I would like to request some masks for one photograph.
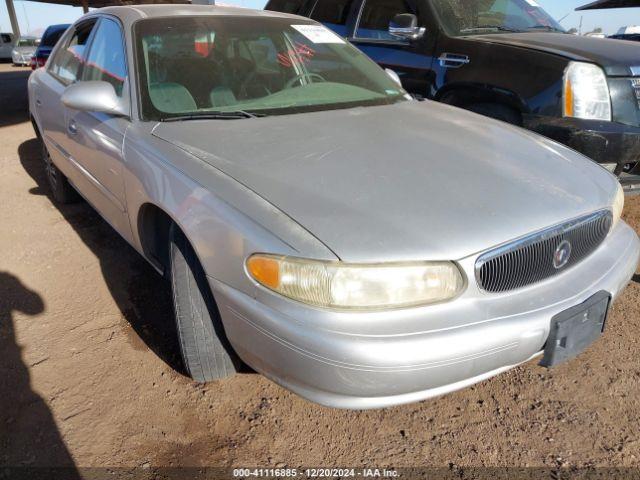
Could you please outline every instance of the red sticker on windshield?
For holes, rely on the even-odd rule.
[[[315,50],[307,45],[297,42],[296,41],[294,48],[284,52],[278,53],[277,57],[280,64],[286,67],[291,67],[297,63],[305,63],[311,60],[315,54]]]

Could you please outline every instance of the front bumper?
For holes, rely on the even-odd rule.
[[[21,54],[15,55],[17,54],[12,54],[12,60],[13,64],[18,65],[24,65],[26,66],[30,65],[32,55]]]
[[[524,127],[567,146],[579,152],[600,164],[615,164],[614,173],[619,176],[627,165],[632,165],[640,161],[640,128],[619,123],[570,118],[529,115],[524,117]]]
[[[308,399],[327,406],[358,409],[377,408],[418,401],[453,391],[483,380],[531,359],[541,352],[548,337],[551,317],[582,302],[600,290],[605,290],[615,298],[626,285],[636,269],[640,255],[640,241],[632,229],[621,221],[598,250],[578,265],[547,281],[513,292],[498,294],[481,293],[472,283],[460,298],[445,304],[389,312],[363,313],[334,312],[311,308],[259,289],[255,299],[210,277],[210,283],[217,301],[228,338],[240,357],[252,367],[274,381]],[[466,272],[472,271],[476,256],[458,262]]]

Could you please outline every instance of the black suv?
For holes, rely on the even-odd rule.
[[[345,37],[383,67],[392,69],[398,74],[405,89],[415,95],[454,105],[530,129],[574,148],[618,174],[640,171],[636,165],[640,160],[640,54],[636,44],[616,40],[581,37],[565,33],[562,27],[533,0],[270,0],[265,9],[302,15],[318,21]],[[628,187],[637,180],[624,175]]]

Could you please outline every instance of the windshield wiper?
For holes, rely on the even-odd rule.
[[[230,120],[235,119],[258,118],[264,116],[264,114],[256,114],[241,110],[235,111],[214,111],[195,113],[177,116],[167,117],[160,119],[161,122],[171,122],[195,120]]]
[[[518,33],[523,31],[521,30],[503,26],[493,25],[481,25],[467,28],[460,30],[460,33],[469,33],[478,31],[489,30],[496,30],[501,31]]]
[[[540,29],[550,31],[550,32],[567,33],[566,31],[559,29],[558,28],[546,25],[533,25],[535,26],[527,27],[527,30],[531,30]]]

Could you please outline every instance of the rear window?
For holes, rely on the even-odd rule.
[[[64,33],[68,27],[55,27],[57,28],[47,29],[42,38],[40,45],[47,47],[53,47]]]
[[[271,0],[265,8],[267,10],[280,12],[294,14],[298,14],[301,9],[303,4],[303,0]]]
[[[23,39],[19,39],[16,45],[18,47],[33,47],[37,46],[36,39],[31,39],[21,38]]]

